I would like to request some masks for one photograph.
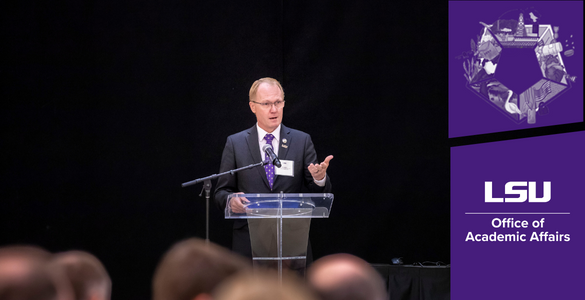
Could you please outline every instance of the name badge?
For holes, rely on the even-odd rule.
[[[290,160],[280,160],[281,164],[280,168],[275,167],[275,171],[276,175],[287,176],[294,177],[294,161]]]

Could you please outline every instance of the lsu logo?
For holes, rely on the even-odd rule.
[[[518,203],[528,201],[528,202],[543,203],[551,201],[551,181],[543,181],[543,194],[539,199],[536,194],[536,182],[530,181],[531,182],[523,181],[510,181],[505,184],[505,192],[506,196],[513,195],[517,197],[494,198],[492,191],[492,181],[485,181],[485,203],[496,203],[509,202]],[[526,189],[527,185],[529,189]]]

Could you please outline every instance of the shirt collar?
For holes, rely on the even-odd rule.
[[[256,124],[256,127],[258,132],[258,136],[259,142],[263,141],[265,136],[268,132],[267,132],[258,126],[258,124]],[[280,141],[280,137],[281,125],[280,123],[279,126],[271,133],[274,137],[274,140],[279,141]]]

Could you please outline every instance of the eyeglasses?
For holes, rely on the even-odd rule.
[[[286,101],[279,101],[281,100],[270,103],[272,102],[267,102],[259,103],[261,102],[252,101],[250,101],[259,105],[263,108],[269,109],[270,108],[274,105],[274,107],[278,109],[283,107],[285,102]]]

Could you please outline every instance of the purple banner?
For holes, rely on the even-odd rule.
[[[583,1],[520,2],[504,1],[482,2],[466,2],[454,1],[449,3],[449,137],[456,137],[562,124],[583,122]]]
[[[576,299],[582,297],[585,244],[585,173],[585,131],[468,146],[452,147],[451,152],[451,299]]]

